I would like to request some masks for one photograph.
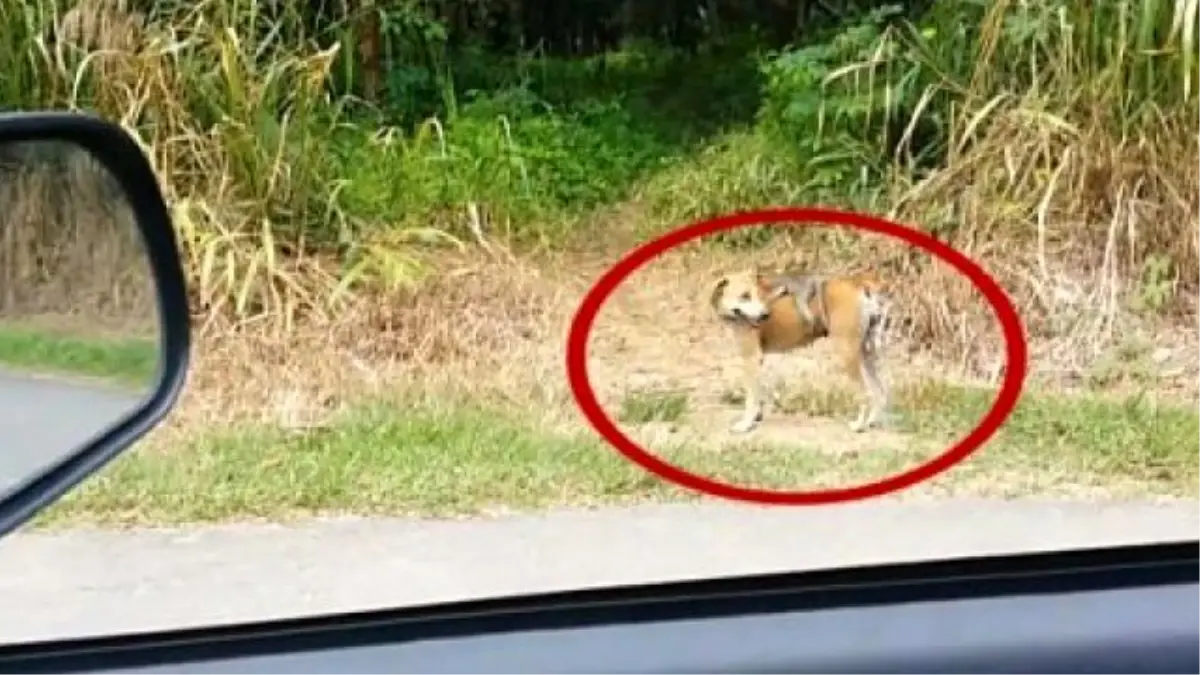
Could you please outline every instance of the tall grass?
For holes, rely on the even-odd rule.
[[[337,27],[343,41],[322,49],[299,17],[287,11],[268,20],[254,0],[163,4],[148,18],[131,12],[118,0],[80,0],[69,7],[50,0],[0,2],[0,96],[8,107],[84,107],[123,123],[146,148],[170,200],[183,241],[197,315],[288,332],[297,320],[332,321],[356,294],[411,284],[421,276],[423,253],[437,246],[465,247],[499,238],[522,244],[554,245],[612,234],[596,228],[617,203],[640,203],[638,233],[716,212],[783,202],[824,202],[884,212],[925,226],[987,262],[1029,305],[1036,331],[1112,333],[1116,298],[1166,285],[1156,303],[1165,308],[1197,282],[1197,0],[1117,0],[1105,3],[960,0],[938,4],[914,23],[887,7],[830,37],[768,55],[733,44],[695,56],[647,45],[576,62],[439,50],[422,80],[401,56],[421,47],[401,31],[388,35],[391,74],[379,109],[333,91],[354,65],[352,26]],[[962,302],[916,307],[925,336],[961,332]],[[924,274],[915,261],[890,255],[877,262],[904,274]],[[429,104],[412,103],[420,92],[436,93]]]
[[[766,62],[767,90],[759,127],[772,141],[797,148],[784,160],[768,163],[723,155],[746,185],[770,185],[772,195],[861,205],[925,227],[983,262],[1016,297],[1031,334],[1051,338],[1060,353],[1090,357],[1117,338],[1127,311],[1193,311],[1199,275],[1196,211],[1200,208],[1197,135],[1196,2],[1146,2],[1136,3],[940,3],[918,23],[890,21],[886,9],[826,42],[788,51]],[[920,260],[904,253],[873,261],[921,280],[911,308],[913,337],[924,343],[948,340],[969,346],[978,326],[963,320],[970,302],[963,281],[922,267]],[[715,205],[695,199],[695,216]]]

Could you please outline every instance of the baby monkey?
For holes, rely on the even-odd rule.
[[[825,277],[800,273],[798,270],[790,269],[781,274],[767,278],[767,286],[772,289],[764,301],[769,307],[772,302],[785,295],[792,296],[799,312],[806,322],[818,328],[821,333],[828,333],[827,316],[823,288],[826,281]],[[815,314],[812,306],[815,299],[818,308]]]

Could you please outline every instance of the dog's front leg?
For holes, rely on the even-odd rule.
[[[761,374],[763,362],[763,353],[756,334],[747,332],[739,336],[739,347],[743,370],[742,375],[744,395],[744,410],[741,418],[732,425],[731,431],[738,434],[747,433],[755,428],[763,419],[763,407]]]

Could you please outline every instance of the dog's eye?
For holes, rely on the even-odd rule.
[[[749,292],[745,292],[741,295],[740,299],[743,301],[747,301],[751,300],[751,295]]]

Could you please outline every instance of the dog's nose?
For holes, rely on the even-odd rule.
[[[765,320],[769,319],[770,315],[770,311],[765,311],[761,313],[761,320]]]

